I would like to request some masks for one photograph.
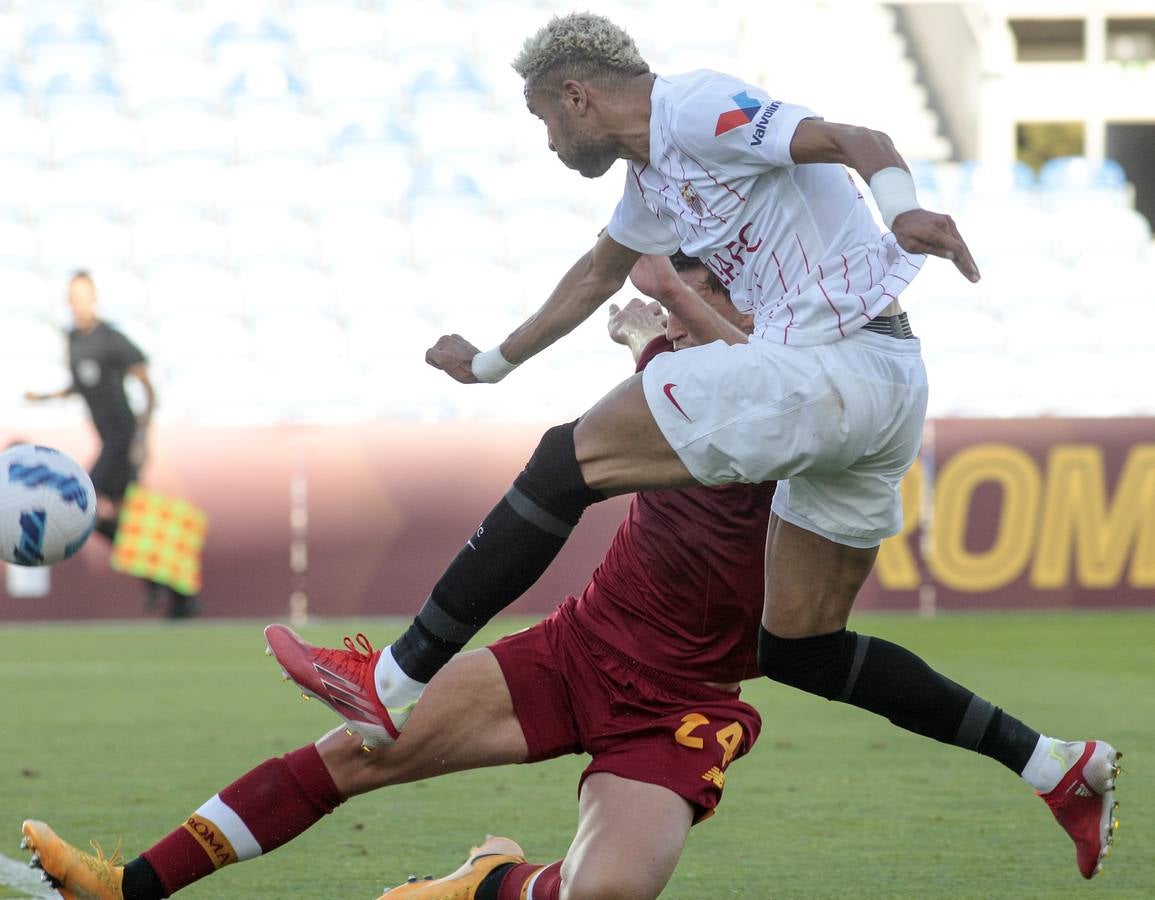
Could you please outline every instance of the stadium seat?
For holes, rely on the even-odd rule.
[[[315,208],[361,204],[376,204],[396,213],[402,212],[404,199],[410,180],[410,170],[399,155],[388,152],[386,156],[391,165],[385,168],[373,154],[366,153],[339,160],[324,166],[318,172],[313,203]]]
[[[112,52],[121,60],[154,54],[187,55],[202,47],[207,35],[206,24],[201,16],[192,13],[184,5],[158,3],[153,0],[117,0],[102,9],[101,20],[107,31]]]
[[[12,265],[20,267],[34,267],[39,259],[39,243],[35,229],[28,224],[6,218],[0,220],[0,265]],[[4,304],[4,299],[0,299],[0,305]]]
[[[196,359],[164,367],[158,390],[164,399],[159,411],[164,416],[184,422],[224,425],[234,424],[249,427],[282,422],[281,413],[265,400],[276,395],[282,389],[267,369],[251,359],[233,358],[225,362],[217,359]]]
[[[290,109],[297,109],[305,93],[303,82],[289,65],[280,61],[256,59],[242,62],[223,70],[223,99],[237,114],[253,107],[274,106]]]
[[[0,313],[19,314],[24,317],[39,318],[47,322],[56,321],[59,309],[64,303],[64,287],[52,283],[33,267],[35,252],[31,257],[23,260],[15,257],[6,256],[0,259]],[[0,221],[0,247],[6,247],[10,236],[5,226],[11,223]]]
[[[100,265],[126,266],[130,263],[132,241],[129,229],[100,214],[76,211],[67,211],[41,218],[37,228],[41,247],[41,264],[47,269],[59,271],[94,268]]]
[[[411,134],[401,126],[401,122],[377,101],[367,105],[356,103],[337,104],[331,109],[324,112],[329,150],[335,160],[360,155],[378,155],[383,165],[389,166],[391,162],[388,157],[393,156],[397,161],[391,165],[404,171],[409,168],[410,153],[414,142]]]
[[[315,108],[322,109],[332,103],[343,101],[375,101],[386,103],[395,97],[397,92],[395,67],[366,52],[329,51],[311,55],[306,59],[303,71],[303,78],[308,96]]]
[[[958,168],[962,189],[976,193],[994,196],[1001,195],[1008,191],[1033,191],[1037,185],[1037,178],[1030,165],[1017,160],[1007,164],[1003,164],[966,161],[959,164]]]
[[[148,291],[144,280],[138,275],[130,270],[120,267],[99,266],[92,270],[91,274],[98,292],[100,316],[114,320],[128,320],[150,323],[153,317]],[[62,296],[67,286],[62,283],[60,289]]]
[[[166,368],[187,367],[200,362],[218,364],[252,358],[253,346],[251,329],[237,316],[219,312],[207,312],[194,308],[174,311],[159,322],[156,334],[156,345],[153,358]]]
[[[136,121],[126,116],[105,110],[78,107],[60,113],[47,120],[51,130],[54,160],[59,164],[85,159],[99,158],[120,160],[126,163],[136,163],[141,155],[141,136]]]
[[[314,160],[304,155],[270,154],[261,158],[231,167],[223,174],[222,181],[225,189],[218,199],[224,215],[231,217],[247,209],[278,211],[296,214],[310,211],[323,193],[317,186],[324,174]]]
[[[0,315],[0,334],[4,335],[5,350],[3,356],[8,360],[34,361],[49,360],[62,361],[66,348],[64,335],[60,327],[50,323],[39,317],[20,314],[5,313]],[[63,372],[60,380],[64,381],[67,376]]]
[[[230,259],[233,265],[241,267],[268,260],[278,260],[309,264],[318,262],[318,237],[312,226],[299,218],[277,211],[247,210],[233,215],[226,225],[228,234]]]
[[[365,51],[375,52],[382,48],[387,23],[378,13],[351,2],[344,4],[321,2],[297,8],[292,11],[290,20],[295,36],[295,48],[303,57],[318,56],[326,52]]]
[[[336,314],[333,285],[322,271],[307,265],[284,262],[265,262],[247,266],[241,270],[239,278],[246,312],[255,322],[285,314],[306,313],[325,317],[326,321]]]
[[[0,134],[4,135],[0,143],[0,159],[21,159],[34,161],[38,164],[50,161],[52,148],[51,137],[48,127],[40,120],[23,112],[0,109]]]
[[[260,364],[283,373],[288,373],[306,366],[322,375],[327,362],[345,359],[348,355],[348,339],[345,331],[332,316],[293,311],[258,318],[253,321],[255,357]]]
[[[166,110],[162,109],[137,118],[143,140],[144,156],[149,161],[167,160],[187,155],[216,158],[226,162],[232,160],[235,154],[235,139],[232,123],[222,116],[201,110]]]
[[[570,256],[575,260],[593,246],[604,224],[602,220],[570,211],[559,205],[542,203],[534,205],[524,204],[509,210],[502,217],[511,258],[515,260],[527,257],[557,254]]]
[[[1113,159],[1104,159],[1096,163],[1084,157],[1069,156],[1053,158],[1045,162],[1040,169],[1039,182],[1042,187],[1049,190],[1074,190],[1119,189],[1126,185],[1127,179],[1121,166]]]
[[[29,91],[26,85],[18,67],[13,63],[0,59],[0,113],[24,113],[28,108]]]
[[[218,156],[191,155],[170,157],[139,168],[133,186],[134,190],[125,202],[134,210],[165,207],[180,207],[207,215],[213,213],[222,207],[229,196],[228,174],[231,170]]]
[[[244,56],[260,56],[264,47],[273,46],[287,53],[292,46],[294,38],[291,28],[285,23],[263,12],[233,5],[233,18],[220,22],[207,39],[210,52],[219,57],[220,51],[239,46]]]
[[[173,209],[154,209],[142,212],[133,219],[133,263],[142,269],[147,269],[161,263],[176,261],[192,261],[214,265],[224,265],[229,259],[228,235],[223,227],[205,215],[177,208]]]
[[[446,143],[444,131],[445,109],[451,102],[447,100],[433,100],[430,94],[413,105],[407,124],[412,132],[414,146],[421,160],[428,165],[443,165],[450,160],[457,161],[478,156],[482,161],[500,160],[513,155],[512,136],[505,128],[503,118],[478,105],[464,105],[454,113],[454,128],[461,134],[469,135],[469,141]],[[538,122],[538,146],[544,146],[545,131]]]
[[[268,108],[255,107],[236,117],[234,121],[238,156],[243,161],[253,160],[264,155],[277,154],[293,155],[316,161],[322,159],[328,150],[322,122],[317,116],[282,107]]]
[[[476,261],[491,263],[505,263],[508,257],[505,237],[499,222],[468,198],[442,197],[425,197],[411,201],[409,222],[412,238],[412,264],[431,273],[444,272],[448,266],[455,268]]]
[[[196,59],[160,53],[141,54],[122,62],[119,77],[124,88],[126,101],[130,108],[138,112],[143,112],[164,107],[182,107],[213,111],[220,100],[220,72],[209,63]]]
[[[321,257],[324,264],[338,269],[362,262],[369,265],[387,264],[391,261],[406,261],[412,258],[412,230],[380,208],[351,206],[322,210],[318,215],[317,225],[321,244]]]
[[[156,264],[148,269],[145,278],[152,310],[158,322],[162,323],[170,317],[191,311],[208,314],[217,313],[238,317],[245,313],[239,280],[223,266],[188,261],[168,260]]]

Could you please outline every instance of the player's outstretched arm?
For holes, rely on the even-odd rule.
[[[790,152],[795,163],[836,163],[852,167],[869,185],[887,226],[891,229],[900,246],[909,252],[935,255],[952,261],[963,275],[975,283],[980,277],[978,269],[954,222],[949,216],[921,209],[918,205],[908,167],[886,134],[866,128],[827,122],[817,119],[804,119],[798,126],[791,141]]]
[[[459,336],[443,336],[426,354],[426,362],[462,383],[496,382],[514,368],[577,327],[621,287],[639,254],[615,241],[603,232],[592,249],[580,258],[563,277],[542,307],[512,333],[500,346],[481,353],[471,344]]]

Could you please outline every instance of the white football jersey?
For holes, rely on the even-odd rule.
[[[788,149],[799,122],[817,115],[807,108],[771,99],[764,90],[718,72],[702,70],[675,76],[656,78],[652,92],[649,164],[628,162],[625,190],[608,226],[608,234],[621,244],[646,254],[668,254],[677,249],[702,260],[726,284],[736,308],[755,315],[755,336],[798,346],[832,342],[856,330],[883,310],[915,276],[925,257],[900,250],[892,235],[883,236],[846,168],[832,164],[794,165]]]

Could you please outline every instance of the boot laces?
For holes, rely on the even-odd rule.
[[[366,660],[370,659],[374,651],[374,649],[371,643],[364,633],[358,633],[356,636],[356,646],[353,639],[346,635],[343,640],[344,645],[349,653],[354,655],[361,660]]]

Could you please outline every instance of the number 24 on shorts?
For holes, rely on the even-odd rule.
[[[710,720],[700,713],[690,713],[682,717],[682,724],[675,733],[675,740],[681,745],[698,750],[704,747],[704,739],[693,734],[699,727],[711,725]],[[724,750],[721,768],[725,768],[733,758],[741,743],[743,735],[742,726],[737,722],[733,722],[715,732],[715,738]]]

